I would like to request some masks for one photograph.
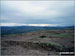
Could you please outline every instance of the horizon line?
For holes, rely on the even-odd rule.
[[[66,25],[60,24],[28,24],[16,23],[0,23],[0,26],[42,26],[40,27],[49,26],[54,26],[52,27],[61,26],[66,26]],[[68,26],[74,26],[72,25],[67,25]]]

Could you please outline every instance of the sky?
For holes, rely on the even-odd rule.
[[[7,26],[10,25],[8,26],[21,25],[25,25],[40,26],[70,26],[74,25],[74,1],[1,1],[1,17],[0,15],[1,21],[1,25],[5,25]]]

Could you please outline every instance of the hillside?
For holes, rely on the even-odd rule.
[[[60,30],[69,29],[73,29],[74,27],[75,26],[62,27],[53,27],[45,26],[47,27],[34,26],[11,26],[13,27],[7,26],[1,26],[1,35],[3,36],[4,35],[13,34],[17,34],[30,32],[43,30]]]
[[[12,55],[12,54],[16,55],[20,54],[21,55],[36,55],[34,54],[39,55],[44,55],[42,56],[52,54],[59,54],[55,52],[74,52],[74,30],[71,28],[65,28],[67,29],[57,30],[44,30],[29,32],[28,33],[14,34],[6,35],[2,36],[1,40],[2,48],[1,46],[2,55],[7,55],[5,54],[9,55],[7,54]]]

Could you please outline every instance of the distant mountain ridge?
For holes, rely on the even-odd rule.
[[[67,28],[70,29],[74,29],[74,26],[61,27],[56,27],[46,26],[42,27],[38,26],[11,26],[13,27],[5,26],[1,26],[1,35],[16,34],[21,33],[25,33],[34,31],[47,30],[62,30]]]

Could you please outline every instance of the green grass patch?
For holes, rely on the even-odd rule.
[[[60,34],[56,34],[53,36],[60,37],[73,37],[73,34],[69,33],[62,33]]]

